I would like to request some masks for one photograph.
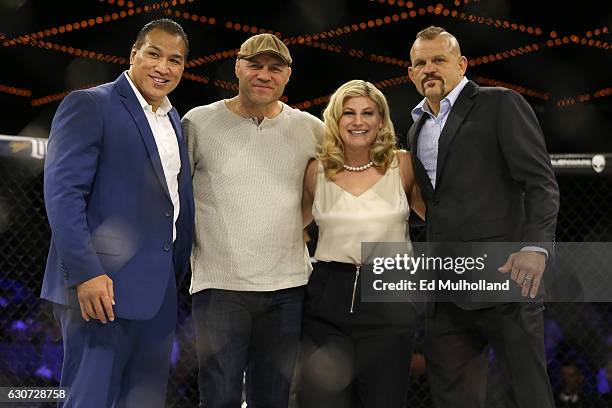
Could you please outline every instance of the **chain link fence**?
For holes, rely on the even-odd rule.
[[[53,386],[58,384],[61,369],[62,353],[61,335],[48,305],[38,298],[42,281],[50,234],[45,214],[42,191],[44,142],[39,140],[0,136],[0,386]],[[546,335],[545,339],[550,378],[556,395],[568,385],[579,389],[584,401],[582,407],[603,407],[600,396],[609,394],[612,383],[612,306],[607,303],[549,304],[545,316]],[[609,171],[596,172],[590,158],[564,158],[553,158],[561,192],[561,208],[558,220],[557,240],[561,242],[612,242],[612,185]],[[197,407],[197,363],[190,310],[190,301],[186,284],[180,289],[178,327],[172,358],[172,370],[168,387],[167,407]],[[431,407],[431,401],[425,375],[424,361],[418,349],[412,360],[412,382],[408,402],[408,407]],[[503,407],[501,398],[506,387],[491,351],[490,356],[491,363],[487,397],[489,408]],[[414,241],[423,241],[423,227],[414,224],[411,234]]]

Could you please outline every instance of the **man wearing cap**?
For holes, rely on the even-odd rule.
[[[279,100],[290,77],[292,58],[284,43],[272,34],[261,34],[249,38],[241,46],[235,66],[235,73],[240,84],[237,97],[194,108],[184,116],[183,123],[191,163],[196,209],[196,227],[192,265],[191,293],[199,366],[200,405],[207,408],[236,407],[240,405],[243,376],[246,369],[246,393],[248,406],[287,408],[290,383],[299,345],[302,312],[303,286],[307,283],[310,268],[302,234],[301,192],[304,170],[322,139],[322,122],[310,114],[292,108]]]

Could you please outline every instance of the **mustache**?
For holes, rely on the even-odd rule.
[[[421,81],[422,86],[424,86],[424,83],[428,81],[433,79],[438,80],[442,82],[444,82],[442,78],[436,75],[428,75]]]

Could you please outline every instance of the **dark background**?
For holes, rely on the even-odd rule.
[[[467,76],[482,85],[501,83],[520,91],[538,114],[551,153],[612,151],[611,118],[611,3],[592,0],[560,1],[449,0],[443,1],[356,0],[186,1],[143,1],[99,0],[65,1],[31,0],[0,0],[0,104],[3,114],[0,123],[0,133],[46,137],[52,117],[64,92],[113,80],[126,68],[131,45],[139,29],[151,19],[169,16],[181,23],[191,40],[191,60],[181,83],[171,96],[171,100],[182,115],[192,107],[233,96],[236,82],[233,71],[235,49],[257,29],[274,32],[287,42],[294,58],[293,75],[286,91],[287,102],[319,116],[326,103],[320,99],[309,106],[302,103],[331,94],[341,84],[353,78],[366,79],[382,87],[391,104],[393,120],[399,132],[404,132],[411,125],[410,110],[421,99],[407,78],[410,45],[418,31],[432,24],[443,26],[460,40],[463,52],[471,61]],[[52,31],[75,23],[80,26],[63,33]],[[14,87],[29,96],[11,94],[7,87]],[[366,29],[359,28],[360,23],[366,23]],[[81,56],[73,54],[79,48]]]

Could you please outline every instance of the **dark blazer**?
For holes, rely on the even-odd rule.
[[[559,202],[559,193],[542,132],[534,112],[525,100],[516,92],[503,88],[480,87],[470,80],[461,92],[451,110],[440,137],[437,164],[436,187],[432,185],[422,163],[417,156],[420,130],[426,118],[425,114],[412,125],[408,135],[416,178],[421,188],[427,209],[426,222],[427,241],[452,242],[479,241],[520,242],[524,245],[536,244],[550,250],[554,238]]]
[[[146,117],[125,75],[121,74],[115,82],[71,93],[63,100],[54,118],[49,138],[44,177],[45,204],[52,234],[41,297],[56,303],[78,307],[75,285],[106,273],[114,282],[116,316],[128,319],[148,319],[154,316],[162,302],[171,274],[180,282],[188,271],[194,223],[194,208],[189,163],[179,118],[175,108],[168,113],[177,136],[181,162],[179,178],[180,211],[177,223],[177,239],[172,244],[173,208],[155,141]]]

